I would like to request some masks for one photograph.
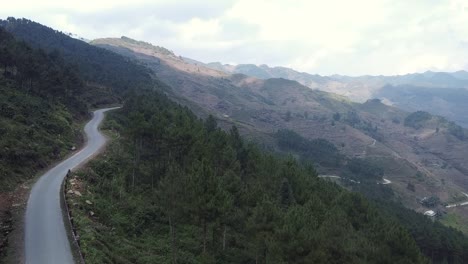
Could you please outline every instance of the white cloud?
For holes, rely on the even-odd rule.
[[[204,41],[205,39],[216,40],[216,36],[220,33],[221,29],[219,20],[215,19],[203,20],[199,18],[195,17],[189,21],[180,25],[179,26],[179,33],[182,40],[187,41]]]
[[[331,0],[235,0],[223,1],[215,0],[205,1],[183,0],[89,0],[73,1],[53,0],[33,1],[20,0],[3,3],[0,12],[0,16],[26,17],[57,29],[78,34],[86,38],[92,38],[125,35],[164,46],[180,54],[204,61],[214,61],[291,66],[299,70],[322,74],[394,74],[430,70],[458,70],[467,66],[468,46],[468,4],[466,0],[449,0],[445,1],[427,0],[357,0],[353,1]]]

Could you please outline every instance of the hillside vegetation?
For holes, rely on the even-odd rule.
[[[328,167],[339,167],[344,158],[339,152],[336,146],[330,142],[324,139],[319,139],[309,140],[301,136],[295,132],[291,130],[279,130],[275,135],[279,148],[286,153],[290,152],[297,153],[301,157],[305,159],[310,162],[314,162],[320,165]]]
[[[84,198],[90,200],[94,205],[84,205],[81,217],[77,220],[83,249],[88,263],[260,263],[268,262],[279,263],[426,263],[413,239],[397,221],[382,214],[361,195],[349,192],[336,185],[319,179],[313,167],[303,167],[292,159],[280,159],[261,152],[254,146],[243,141],[234,126],[228,133],[218,129],[214,117],[201,122],[188,110],[172,103],[165,97],[155,94],[144,94],[128,100],[120,111],[111,114],[105,127],[120,134],[119,140],[113,144],[103,157],[91,163],[90,168],[77,174],[85,183]],[[94,217],[87,217],[88,210],[93,211]]]
[[[82,41],[70,38],[62,33],[28,20],[9,18],[7,21],[0,20],[0,200],[0,261],[2,263],[14,224],[11,212],[19,208],[17,202],[19,184],[33,178],[39,170],[43,169],[62,158],[72,150],[78,148],[82,140],[80,124],[89,118],[88,109],[118,103],[123,95],[131,89],[162,87],[144,68],[119,55],[90,45]],[[25,192],[23,187],[19,192]]]
[[[81,77],[88,83],[120,95],[130,89],[140,89],[138,88],[150,89],[161,84],[153,79],[149,70],[143,66],[137,64],[122,56],[104,49],[99,48],[79,40],[71,38],[63,33],[29,20],[23,19],[8,18],[7,20],[0,20],[0,25],[15,35],[15,37],[26,42],[30,45],[34,47],[43,49],[49,52],[55,52],[61,55],[70,64],[75,65]]]
[[[0,28],[0,191],[9,190],[25,179],[32,177],[37,170],[45,167],[52,161],[58,159],[68,152],[71,147],[76,145],[80,135],[75,120],[82,120],[87,117],[87,105],[82,98],[87,91],[83,82],[75,73],[74,68],[64,62],[62,58],[53,54],[48,54],[41,50],[32,49],[28,45],[17,41],[6,31]]]
[[[58,31],[26,19],[9,18],[5,20],[0,20],[0,73],[1,135],[0,183],[3,190],[11,189],[26,178],[32,177],[37,170],[62,157],[74,146],[78,146],[81,135],[77,124],[88,117],[88,108],[118,103],[132,89],[147,89],[162,88],[164,85],[151,75],[148,69],[120,55],[88,44],[80,40],[74,39]]]
[[[392,181],[391,188],[406,206],[420,212],[428,210],[417,201],[424,197],[437,196],[441,200],[436,210],[445,211],[443,203],[450,203],[451,197],[461,194],[468,188],[468,143],[465,139],[466,130],[443,118],[431,115],[427,121],[418,120],[414,125],[405,126],[405,119],[409,117],[407,124],[411,124],[413,114],[385,104],[385,100],[369,100],[364,103],[354,103],[345,97],[339,95],[311,89],[297,82],[285,79],[260,79],[240,74],[230,74],[206,67],[202,63],[162,51],[157,47],[125,38],[107,38],[93,41],[92,43],[121,54],[146,65],[162,80],[170,85],[175,95],[192,103],[187,105],[199,116],[204,116],[208,112],[217,117],[222,128],[227,130],[233,124],[237,125],[241,134],[263,144],[266,148],[283,152],[289,151],[279,146],[275,133],[279,130],[291,130],[307,140],[326,140],[335,146],[340,154],[350,159],[356,158],[367,160],[382,167],[385,177]],[[330,173],[352,179],[360,179],[345,166],[333,167],[318,160],[312,160],[318,165],[316,169],[322,174]],[[411,81],[440,80],[441,74],[425,73],[391,78],[392,82]],[[361,81],[370,80],[378,81],[378,77],[367,76],[360,78]],[[304,160],[305,151],[300,150],[293,153]],[[352,91],[361,91],[358,81]],[[460,210],[449,209],[463,218]],[[334,76],[341,80],[353,79],[343,76]],[[414,188],[406,187],[413,184]]]

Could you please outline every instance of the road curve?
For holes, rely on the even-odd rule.
[[[116,108],[108,108],[95,111],[93,117],[86,125],[84,129],[86,135],[87,141],[83,149],[69,158],[63,161],[48,171],[39,178],[32,188],[27,205],[25,217],[25,258],[26,264],[61,264],[74,263],[68,236],[69,231],[65,227],[61,209],[60,194],[61,184],[69,169],[72,169],[83,163],[96,153],[104,146],[106,139],[99,131],[98,128],[104,117],[104,112],[115,109]]]

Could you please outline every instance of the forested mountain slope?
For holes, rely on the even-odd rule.
[[[357,158],[366,159],[383,167],[385,177],[391,179],[393,183],[392,187],[406,205],[421,212],[428,210],[416,201],[426,196],[438,196],[443,203],[450,203],[459,195],[468,189],[468,142],[465,138],[466,130],[443,118],[432,116],[424,120],[413,119],[414,115],[384,104],[379,100],[370,100],[362,104],[350,102],[347,98],[333,94],[310,89],[294,81],[283,79],[259,79],[239,74],[230,75],[224,72],[212,69],[188,60],[150,44],[123,37],[118,39],[98,39],[90,43],[115,51],[133,59],[137,59],[152,69],[158,77],[173,87],[174,92],[214,114],[220,121],[221,126],[226,127],[234,122],[242,133],[264,143],[267,147],[278,150],[278,139],[275,135],[278,130],[292,130],[308,140],[324,139],[332,143],[339,152],[349,158]],[[338,169],[323,166],[317,167],[321,174],[344,174],[342,167],[346,162],[345,158]],[[406,188],[409,183],[415,185],[414,191]],[[306,152],[299,150],[294,153],[302,156]]]
[[[121,110],[111,114],[105,126],[116,139],[106,154],[75,175],[73,189],[85,194],[81,199],[70,195],[70,203],[76,203],[75,216],[87,263],[113,262],[118,263],[245,263],[272,262],[319,263],[426,263],[417,252],[422,251],[433,263],[464,263],[468,258],[468,240],[460,233],[390,201],[387,196],[392,191],[383,184],[372,190],[365,190],[366,194],[380,202],[377,206],[359,195],[319,178],[311,165],[303,166],[291,158],[278,158],[265,153],[242,139],[234,126],[228,133],[217,128],[215,119],[210,117],[204,121],[198,119],[187,109],[170,102],[167,98],[156,93],[144,93],[129,99]]]
[[[12,227],[11,210],[18,210],[16,186],[34,177],[37,172],[62,158],[72,150],[78,148],[82,140],[80,123],[88,118],[88,109],[120,102],[123,95],[133,88],[153,88],[163,86],[142,67],[117,54],[95,47],[29,20],[10,18],[6,21],[0,21],[0,200],[0,260],[3,256]]]
[[[24,41],[34,47],[40,48],[50,52],[57,52],[70,64],[75,65],[80,75],[87,84],[95,86],[104,90],[108,93],[121,94],[131,89],[136,89],[140,88],[151,89],[158,86],[158,82],[152,78],[151,73],[148,69],[131,61],[127,58],[107,50],[90,45],[87,43],[70,37],[63,33],[29,20],[23,19],[8,18],[7,20],[0,20],[0,25],[10,32],[17,38]]]
[[[282,263],[425,263],[413,239],[395,218],[386,216],[359,194],[354,194],[332,183],[319,179],[312,167],[305,168],[292,159],[280,159],[264,153],[255,146],[244,142],[234,126],[228,133],[217,128],[215,119],[211,117],[204,121],[199,120],[188,109],[175,105],[162,95],[146,93],[128,99],[121,111],[112,114],[105,127],[120,135],[118,141],[111,146],[104,156],[78,175],[75,181],[85,195],[82,199],[93,203],[84,204],[77,223],[87,263],[261,263],[265,262]],[[460,255],[450,260],[461,261],[465,255]],[[86,216],[90,210],[94,216]]]
[[[0,262],[2,262],[12,225],[11,212],[15,196],[14,190],[20,184],[34,177],[37,172],[63,157],[73,149],[77,148],[82,140],[79,123],[88,118],[88,103],[96,102],[93,98],[99,98],[99,94],[89,87],[85,83],[76,72],[76,68],[67,63],[64,59],[57,54],[49,54],[42,50],[34,49],[23,42],[18,41],[9,33],[0,27]]]
[[[26,178],[32,177],[37,170],[46,166],[66,153],[72,146],[76,146],[77,140],[80,136],[75,121],[85,119],[88,114],[87,110],[88,106],[85,100],[89,92],[83,81],[75,72],[74,67],[69,65],[59,56],[31,48],[27,44],[15,40],[11,34],[0,28],[0,133],[0,187],[2,191],[8,190]]]

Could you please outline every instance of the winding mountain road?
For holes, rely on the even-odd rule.
[[[68,171],[82,164],[95,154],[105,145],[106,139],[99,131],[98,128],[104,117],[105,112],[117,108],[108,108],[95,111],[93,117],[86,125],[84,129],[87,139],[86,145],[78,152],[69,158],[63,161],[42,175],[32,188],[27,205],[25,220],[25,256],[26,264],[61,264],[74,263],[70,243],[68,239],[69,230],[65,227],[62,213],[60,193],[61,185]]]

